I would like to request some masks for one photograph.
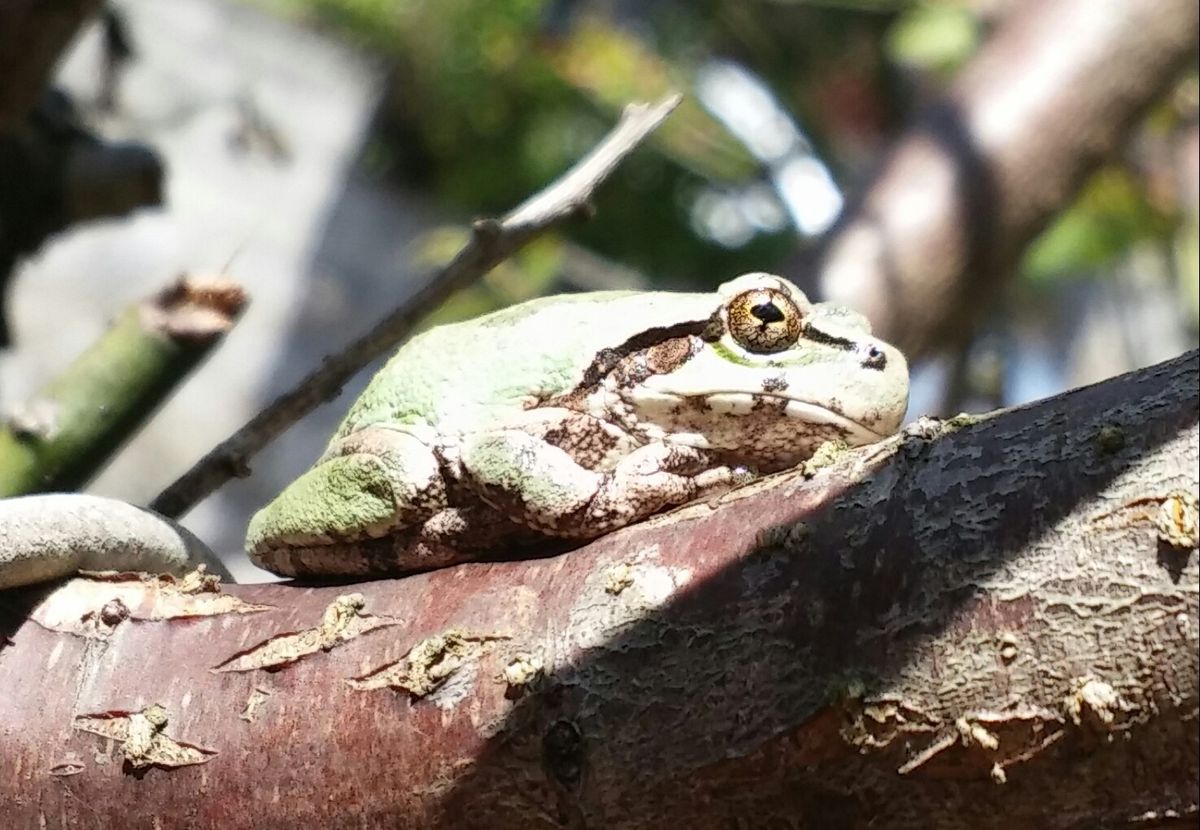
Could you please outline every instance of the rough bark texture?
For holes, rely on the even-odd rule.
[[[991,307],[988,301],[1010,277],[1026,245],[1072,199],[1088,174],[1114,155],[1138,118],[1161,96],[1188,62],[1196,60],[1200,6],[1195,0],[1029,0],[1011,11],[998,31],[960,75],[946,97],[922,116],[899,142],[863,196],[828,239],[817,272],[823,295],[868,314],[879,336],[904,348],[910,358],[937,346],[958,342]]]
[[[0,653],[0,792],[8,826],[157,827],[727,828],[732,827],[1087,827],[1150,823],[1146,816],[1197,815],[1199,576],[1195,551],[1200,359],[1195,351],[1174,361],[981,421],[921,426],[886,444],[851,453],[807,479],[795,471],[619,532],[555,559],[465,566],[354,587],[245,586],[211,594],[196,585],[76,580],[58,590],[22,625],[44,591],[0,594],[0,622],[13,636]]]

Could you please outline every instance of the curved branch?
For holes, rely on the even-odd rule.
[[[1196,812],[1200,749],[1195,720],[1200,698],[1200,572],[1195,555],[1200,458],[1200,355],[1194,352],[1155,367],[988,418],[922,423],[892,441],[849,454],[809,480],[794,471],[611,534],[569,554],[543,560],[467,565],[345,589],[236,585],[221,595],[191,595],[153,581],[122,586],[77,579],[48,596],[32,590],[0,594],[14,637],[0,653],[0,735],[0,796],[9,822],[78,828],[117,826],[128,820],[130,805],[152,805],[157,826],[326,826],[439,828],[824,826],[921,828],[1088,827]],[[103,613],[107,591],[118,592],[139,623]]]

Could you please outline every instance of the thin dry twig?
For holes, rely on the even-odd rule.
[[[336,396],[344,384],[363,367],[401,342],[427,313],[457,291],[478,279],[541,233],[571,217],[588,213],[593,192],[627,156],[677,107],[681,97],[673,95],[654,105],[638,104],[627,106],[616,126],[595,149],[559,179],[500,219],[483,219],[474,224],[472,236],[456,257],[371,331],[325,361],[290,392],[285,393],[209,453],[153,500],[150,508],[163,515],[176,519],[231,478],[247,476],[249,458],[319,404]]]

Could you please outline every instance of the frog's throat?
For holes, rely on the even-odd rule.
[[[820,405],[780,395],[764,395],[764,397],[771,397],[788,401],[783,411],[788,419],[795,419],[805,423],[829,425],[845,430],[853,436],[854,442],[866,444],[880,441],[887,437],[890,433],[877,430],[833,410]]]
[[[875,443],[893,434],[899,425],[899,420],[891,424],[892,418],[882,417],[887,408],[880,408],[880,422],[887,425],[880,430],[853,418],[827,405],[791,396],[784,391],[779,392],[730,390],[711,388],[685,395],[665,390],[657,390],[664,404],[668,401],[680,403],[685,401],[697,403],[717,412],[747,413],[753,410],[756,400],[767,399],[784,402],[783,415],[785,419],[799,423],[832,426],[845,433],[848,441],[854,444]]]

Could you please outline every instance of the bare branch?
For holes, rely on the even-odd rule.
[[[829,237],[818,273],[823,296],[867,313],[879,334],[913,355],[956,340],[990,309],[989,299],[1012,274],[1024,248],[1073,197],[1089,173],[1117,150],[1140,115],[1158,99],[1197,50],[1199,6],[1195,0],[1034,0],[1020,4],[963,72],[946,98],[927,112],[902,139],[864,196]]]
[[[921,424],[883,444],[849,453],[808,480],[796,470],[605,536],[571,553],[543,560],[471,564],[354,587],[232,586],[224,604],[165,595],[160,585],[121,589],[146,622],[81,633],[78,621],[106,596],[94,582],[78,579],[46,597],[28,589],[0,595],[0,633],[7,606],[12,640],[0,653],[0,755],[17,774],[0,777],[8,823],[100,828],[128,824],[130,805],[151,805],[159,826],[307,826],[402,827],[418,829],[830,827],[965,828],[1141,826],[1148,815],[1195,815],[1200,742],[1195,719],[1200,697],[1200,570],[1196,558],[1196,491],[1200,487],[1199,354],[1194,352],[1158,366],[985,418]],[[154,734],[133,735],[154,702]],[[258,613],[230,613],[238,596]]]
[[[594,150],[558,180],[500,220],[486,219],[475,222],[472,237],[455,258],[370,332],[329,358],[292,390],[276,400],[208,454],[151,502],[151,509],[175,519],[231,478],[246,475],[250,458],[320,403],[335,397],[346,382],[372,360],[396,347],[425,315],[458,290],[475,281],[535,237],[562,221],[589,211],[592,194],[616,166],[678,106],[680,96],[672,96],[655,105],[629,105],[616,126]]]

